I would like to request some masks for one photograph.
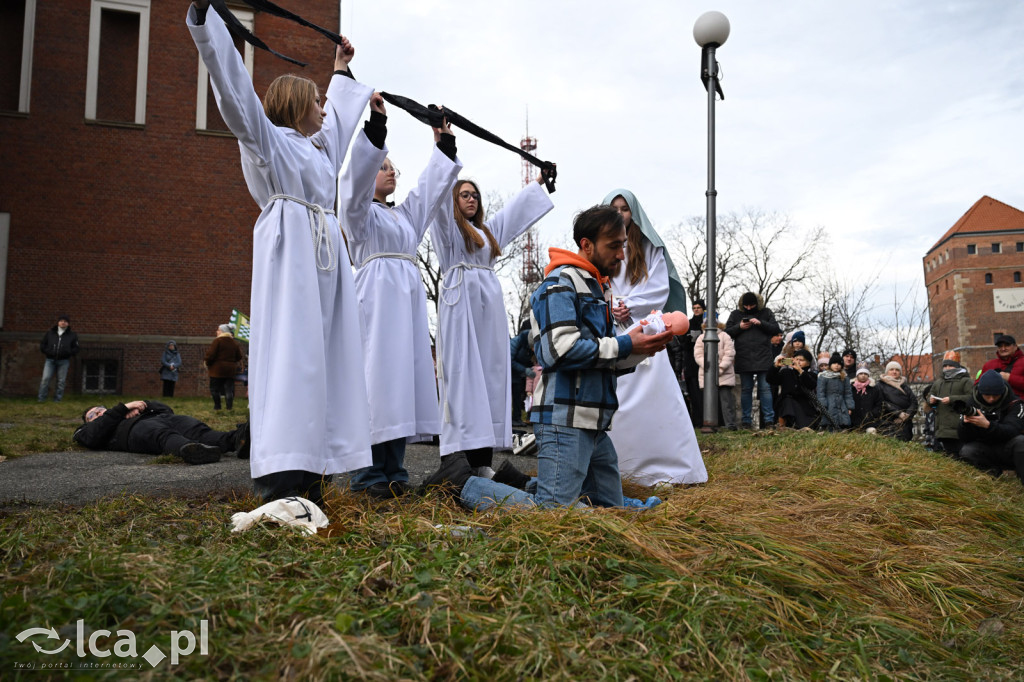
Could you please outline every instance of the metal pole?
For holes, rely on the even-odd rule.
[[[717,192],[715,188],[715,98],[718,74],[714,43],[703,46],[703,68],[708,96],[708,188],[706,192],[706,228],[707,254],[706,316],[707,322],[704,334],[704,377],[703,432],[708,433],[717,430],[719,406],[718,378],[719,372],[716,285],[716,202]]]

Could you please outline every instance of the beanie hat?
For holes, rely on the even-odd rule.
[[[226,333],[230,334],[232,330],[231,329],[231,325],[229,324],[221,324],[218,328],[219,332]]]
[[[857,353],[853,349],[847,348],[843,350],[841,355],[844,357],[848,355],[852,357],[855,364],[857,360]]]
[[[805,359],[809,366],[813,365],[813,356],[810,352],[805,349],[802,349],[794,352],[793,357],[801,357]]]
[[[903,368],[901,364],[894,360],[886,364],[885,369],[886,374],[890,369],[895,368],[900,370],[901,374],[903,373]]]
[[[752,292],[748,291],[742,295],[740,302],[742,306],[754,305],[758,305],[757,295]]]
[[[818,358],[817,358],[819,366],[823,364],[830,364],[830,357],[829,352],[823,351],[818,354]]]
[[[954,361],[959,364],[961,361],[961,355],[959,351],[954,350],[950,350],[945,352],[943,356],[943,360],[950,360]]]
[[[830,365],[834,364],[838,364],[843,365],[842,356],[837,352],[833,352],[828,360]]]
[[[697,299],[695,300],[694,300],[692,305],[695,306],[699,306],[702,308],[706,308],[705,300],[701,299]]]
[[[790,340],[793,341],[798,341],[802,343],[806,344],[804,331],[800,330],[796,330],[798,331],[794,331]]]
[[[856,375],[865,374],[870,375],[870,370],[867,364],[862,364],[857,367],[856,371]]]
[[[942,363],[942,367],[951,367],[960,368],[963,366],[955,360],[949,359],[945,359]]]
[[[58,322],[62,320],[66,321],[70,324],[70,317],[66,314],[61,313],[57,317]]]
[[[985,395],[997,395],[1002,396],[1006,388],[1006,384],[999,372],[995,370],[987,370],[978,381],[977,388],[978,393]]]

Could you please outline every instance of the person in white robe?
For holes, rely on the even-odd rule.
[[[470,180],[459,180],[452,191],[452,203],[443,208],[430,228],[431,238],[443,275],[438,307],[437,357],[443,420],[440,447],[441,457],[464,451],[471,466],[482,473],[492,466],[493,448],[511,449],[511,389],[509,331],[501,286],[492,269],[502,250],[554,208],[539,175],[536,182],[532,182],[511,199],[485,224],[479,188]]]
[[[249,383],[251,435],[251,472],[257,494],[267,500],[296,495],[319,502],[323,483],[332,475],[371,465],[369,424],[356,292],[344,243],[333,209],[337,177],[356,126],[373,90],[353,80],[347,66],[355,52],[348,40],[336,49],[335,68],[324,107],[315,82],[292,74],[278,77],[267,90],[265,111],[224,22],[204,0],[194,0],[185,20],[211,79],[216,100],[223,119],[238,140],[243,174],[250,192],[262,211],[253,232]]]
[[[342,224],[356,270],[355,281],[360,305],[373,464],[352,474],[350,488],[378,498],[389,498],[407,493],[409,476],[404,466],[406,443],[430,439],[442,430],[428,323],[426,295],[416,260],[416,251],[434,217],[447,198],[463,164],[456,159],[455,137],[447,126],[434,130],[435,146],[425,169],[404,201],[396,205],[386,200],[396,189],[398,172],[388,156],[385,106],[380,94],[372,95],[370,119],[354,140],[351,158],[342,179]]]
[[[684,399],[666,353],[659,353],[638,365],[633,373],[619,377],[616,392],[619,404],[609,433],[619,457],[619,467],[623,476],[645,485],[662,483],[685,484],[706,482],[708,477]],[[603,203],[612,205],[621,213],[627,228],[626,258],[616,275],[611,278],[612,313],[621,329],[625,329],[657,310],[664,312],[685,311],[684,289],[662,242],[633,193],[624,189],[617,189],[607,194]]]

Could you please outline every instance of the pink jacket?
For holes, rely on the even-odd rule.
[[[718,386],[736,386],[736,376],[734,371],[735,351],[734,341],[726,332],[719,330],[718,335],[719,341],[718,348],[719,370]],[[698,376],[700,388],[704,388],[704,334],[702,333],[696,340],[694,351],[694,357],[699,369]]]
[[[525,379],[525,392],[532,395],[535,385],[540,381],[543,368],[539,365],[535,365],[531,368],[536,372],[534,377],[527,376]]]

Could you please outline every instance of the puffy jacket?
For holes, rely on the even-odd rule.
[[[735,347],[735,357],[734,372],[739,373],[748,373],[767,372],[773,367],[774,361],[771,338],[781,331],[771,310],[764,306],[762,297],[758,294],[758,308],[752,311],[745,311],[739,303],[736,310],[732,311],[726,323],[725,332],[732,337]],[[746,317],[759,319],[761,324],[756,324],[745,330],[740,328],[741,320]]]
[[[718,386],[736,386],[736,377],[734,369],[734,364],[736,352],[734,343],[729,334],[720,330],[718,336],[719,340],[718,355],[719,367]],[[698,368],[699,385],[703,390],[705,369],[704,354],[704,334],[702,333],[696,340],[694,348],[694,355]]]
[[[1013,391],[1019,399],[1024,400],[1024,352],[1019,347],[1015,354],[1005,361],[997,357],[985,363],[978,377],[990,369],[994,369],[999,372],[1008,372],[1010,375],[1008,382]]]
[[[981,411],[990,423],[988,428],[966,423],[960,418],[958,429],[959,439],[964,443],[977,441],[990,445],[1001,445],[1024,432],[1024,403],[1018,399],[1012,390],[1007,389],[1001,399],[994,404],[988,404],[979,394],[975,385],[968,403]]]
[[[825,408],[832,421],[836,426],[847,427],[851,425],[850,411],[854,409],[855,405],[852,393],[852,387],[849,381],[842,375],[837,373],[833,376],[831,371],[818,373],[816,390],[818,400]]]
[[[936,379],[931,386],[930,395],[939,398],[949,397],[949,404],[936,402],[932,404],[936,414],[935,437],[957,439],[960,416],[951,406],[952,402],[959,400],[968,401],[973,393],[972,381],[966,369],[960,368],[951,377],[947,378],[944,370],[942,376]]]
[[[70,324],[63,334],[58,334],[58,326],[54,325],[51,329],[46,332],[40,344],[40,350],[48,359],[61,360],[68,359],[77,354],[80,350],[77,332],[72,331]]]

